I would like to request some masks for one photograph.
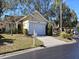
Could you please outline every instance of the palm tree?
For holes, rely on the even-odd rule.
[[[62,32],[62,0],[54,0],[56,5],[56,9],[58,5],[60,9],[60,25],[59,23],[60,28],[60,32]]]

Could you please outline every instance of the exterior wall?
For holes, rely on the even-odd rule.
[[[16,32],[16,24],[14,23],[6,23],[5,28],[5,32],[10,33],[11,33],[11,30],[13,34],[14,33]]]
[[[9,24],[6,24],[5,28],[5,32],[9,32],[10,28]]]
[[[29,30],[29,20],[27,20],[23,22],[23,29],[25,29]]]

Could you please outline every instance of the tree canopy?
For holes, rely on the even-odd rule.
[[[66,4],[67,3],[62,3],[62,21],[63,25],[61,26],[66,27],[75,27],[77,23],[77,16],[74,10],[70,9]],[[51,8],[51,10],[53,13],[54,17],[56,17],[56,20],[55,21],[57,25],[59,25],[60,17],[60,11],[59,6],[60,8],[59,4],[57,7],[55,3],[54,3]],[[56,6],[56,7],[55,8],[55,6]]]
[[[0,17],[2,13],[2,0],[0,0]]]
[[[63,27],[71,26],[75,26],[77,23],[77,16],[74,10],[70,9],[66,4],[67,3],[63,3],[62,0],[53,0],[55,1],[49,0],[0,0],[0,16],[1,14],[1,13],[9,10],[13,10],[15,14],[15,10],[18,9],[22,11],[20,12],[24,15],[29,14],[27,13],[31,13],[35,10],[38,10],[43,16],[49,20],[51,20],[52,18],[56,18],[56,20],[55,20],[57,24],[59,24],[60,14],[59,15],[60,11],[59,5],[61,1],[63,5],[62,6],[62,15],[63,17],[62,18],[63,22],[62,20],[63,24]],[[19,6],[21,7],[18,7]],[[49,18],[50,16],[50,19]]]

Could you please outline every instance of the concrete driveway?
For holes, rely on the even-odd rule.
[[[41,40],[44,44],[44,46],[49,47],[51,47],[61,45],[67,44],[67,42],[62,41],[55,38],[51,36],[38,36],[37,39]]]

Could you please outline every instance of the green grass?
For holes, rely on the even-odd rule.
[[[33,38],[29,36],[25,36],[21,34],[14,34],[13,36],[6,34],[2,34],[0,35],[4,37],[3,40],[6,41],[7,39],[13,41],[12,45],[0,45],[0,53],[2,53],[14,51],[24,49],[33,48]],[[39,41],[41,40],[35,39],[35,44],[36,42],[35,47],[37,47],[44,44],[42,43],[44,42]]]
[[[74,39],[70,40],[66,38],[63,38],[59,36],[57,37],[56,38],[65,42],[72,42],[73,40]]]
[[[77,31],[79,32],[79,27],[77,27]]]

